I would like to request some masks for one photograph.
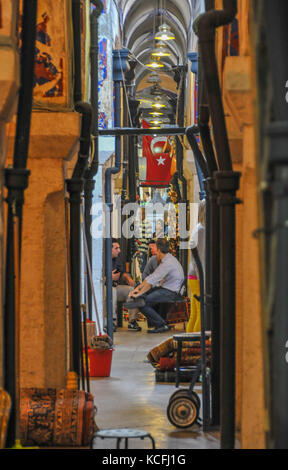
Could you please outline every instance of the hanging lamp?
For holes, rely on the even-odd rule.
[[[175,40],[175,36],[172,32],[170,27],[166,24],[165,23],[160,26],[158,31],[155,36],[155,39],[160,41],[164,41]]]
[[[148,115],[153,115],[151,116],[155,117],[163,116],[164,113],[159,111],[152,111],[148,113],[150,114]]]
[[[163,124],[163,121],[160,119],[153,119],[149,121],[149,124],[158,125]]]
[[[155,49],[152,52],[152,57],[168,57],[171,55],[168,49],[168,48],[165,47],[165,43],[163,41],[159,41],[156,45]]]
[[[152,55],[151,60],[151,62],[147,63],[146,66],[154,69],[159,68],[163,68],[164,66],[164,64],[160,61],[160,57],[153,57]]]
[[[161,99],[161,97],[157,96],[154,98],[154,102],[152,104],[152,108],[161,109],[161,108],[165,108],[166,106]]]

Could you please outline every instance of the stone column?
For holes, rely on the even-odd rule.
[[[237,341],[237,415],[239,420],[241,444],[242,448],[265,448],[265,440],[264,383],[262,329],[262,315],[260,291],[260,261],[259,242],[253,237],[253,233],[259,226],[258,216],[259,212],[258,199],[258,182],[255,139],[253,99],[251,58],[247,56],[226,58],[224,74],[224,95],[226,103],[236,125],[242,136],[242,144],[233,147],[239,150],[243,147],[241,159],[237,158],[237,168],[242,172],[241,191],[240,196],[244,204],[238,209],[237,222]]]
[[[65,218],[63,161],[74,154],[79,134],[79,117],[77,113],[53,113],[33,112],[32,116],[29,155],[27,168],[31,171],[28,188],[25,192],[25,202],[23,210],[22,252],[20,314],[20,383],[21,387],[63,387],[65,383],[67,350],[66,345],[67,335],[66,331],[65,270],[66,255],[65,238]],[[12,144],[13,130],[10,135]]]

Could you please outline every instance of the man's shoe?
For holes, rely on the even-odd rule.
[[[145,306],[145,300],[141,298],[137,298],[137,299],[126,302],[123,304],[124,308],[129,309],[127,310],[132,309],[140,308],[144,306]]]
[[[151,330],[147,330],[147,333],[154,334],[168,332],[170,329],[168,325],[165,325],[161,327],[155,327],[155,328]]]
[[[131,330],[137,331],[141,331],[142,329],[135,320],[129,323],[128,324],[128,329]]]

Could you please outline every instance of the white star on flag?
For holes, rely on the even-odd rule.
[[[166,160],[167,159],[163,159],[162,155],[158,160],[157,158],[158,166],[163,165],[164,167],[164,164]]]

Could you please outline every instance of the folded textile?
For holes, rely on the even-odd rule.
[[[98,428],[94,420],[94,396],[82,390],[62,389],[59,390],[51,389],[25,388],[21,389],[20,400],[20,436],[21,444],[25,446],[35,445],[48,447],[51,446],[85,446],[89,445],[94,434]]]
[[[159,368],[161,359],[171,359],[175,361],[174,369],[176,367],[177,347],[177,342],[172,339],[174,338],[169,338],[155,347],[148,353],[147,358],[154,368]],[[193,343],[193,346],[191,346],[191,342],[182,342],[181,359],[180,365],[196,365],[200,357],[201,353],[200,341],[198,341]],[[211,359],[211,344],[209,340],[206,340],[206,346],[207,360]],[[168,361],[166,362],[162,360],[162,364],[167,364],[172,367],[172,361]],[[172,370],[171,368],[166,370]]]

